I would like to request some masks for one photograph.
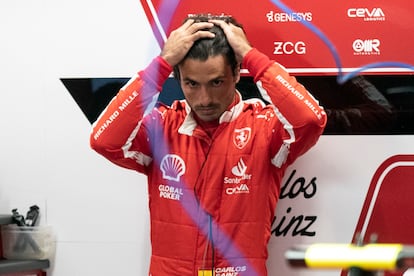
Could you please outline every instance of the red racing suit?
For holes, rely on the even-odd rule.
[[[267,246],[271,233],[271,225],[279,195],[281,179],[287,167],[316,143],[326,124],[326,114],[318,103],[296,79],[288,74],[284,68],[257,50],[253,48],[244,58],[243,65],[253,77],[262,95],[270,104],[266,105],[258,99],[242,100],[238,92],[239,101],[222,114],[219,126],[211,137],[197,124],[186,101],[176,101],[170,106],[152,104],[172,71],[172,67],[160,57],[155,58],[147,68],[141,71],[123,87],[94,124],[90,139],[91,147],[109,160],[123,167],[143,173],[148,176],[148,183],[152,252],[149,275],[156,276],[184,276],[202,275],[197,271],[214,271],[216,276],[229,275],[266,275]]]

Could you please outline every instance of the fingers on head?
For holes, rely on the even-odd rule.
[[[194,39],[197,40],[201,38],[214,38],[215,36],[216,35],[212,32],[204,30],[205,31],[201,30],[200,30],[193,34],[195,35]]]
[[[189,29],[191,28],[192,31],[195,32],[202,30],[213,28],[214,24],[210,22],[196,22],[190,25]]]

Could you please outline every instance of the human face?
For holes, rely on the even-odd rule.
[[[201,120],[208,122],[217,120],[234,100],[236,83],[239,81],[240,75],[239,71],[233,72],[224,55],[210,56],[205,62],[197,59],[187,58],[179,65],[180,77],[180,81],[183,92],[186,99],[191,108]]]

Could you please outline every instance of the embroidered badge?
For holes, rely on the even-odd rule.
[[[246,128],[239,129],[235,129],[233,137],[233,142],[236,147],[240,149],[244,148],[246,146],[249,141],[251,137],[251,128],[249,127],[244,127]]]

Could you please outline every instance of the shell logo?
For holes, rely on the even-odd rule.
[[[186,169],[185,163],[183,159],[179,156],[174,154],[168,154],[163,157],[163,158],[160,165],[160,170],[162,171],[162,175],[164,179],[170,180],[178,182],[180,181],[180,177],[185,173]]]

